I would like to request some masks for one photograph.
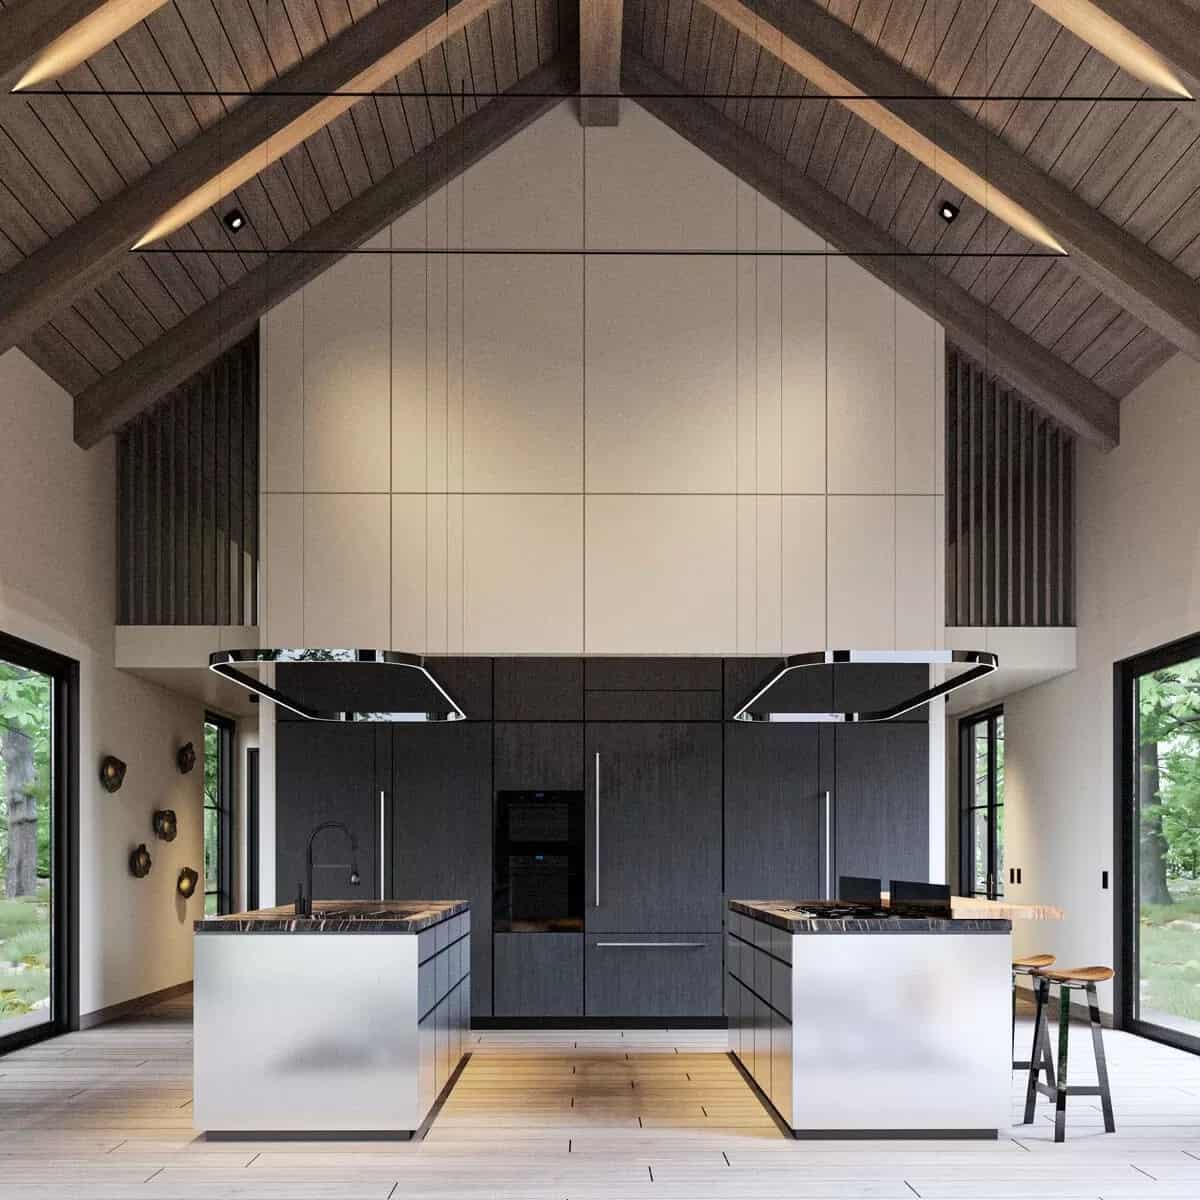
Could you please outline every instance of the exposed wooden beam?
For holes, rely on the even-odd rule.
[[[1070,254],[1074,268],[1123,307],[1193,357],[1200,358],[1200,286],[1042,170],[967,113],[811,0],[752,0],[753,8],[737,0],[702,0],[715,12],[826,91],[838,97],[841,103],[1022,234],[1044,245],[1057,246]]]
[[[498,0],[387,0],[308,59],[301,62],[159,164],[139,180],[0,276],[0,353],[21,342],[72,301],[116,272],[131,247],[157,229],[156,237],[193,218],[356,102],[358,93],[374,90]]]
[[[37,86],[59,78],[162,6],[167,0],[26,0],[17,7],[5,10],[0,21],[0,79],[18,64],[29,62],[13,90]]]
[[[556,60],[519,81],[512,90],[518,94],[485,106],[306,233],[282,253],[276,254],[79,395],[75,403],[75,440],[81,447],[92,447],[247,335],[266,312],[452,179],[561,102],[563,92],[575,86],[574,72]]]
[[[997,315],[941,273],[925,257],[907,253],[904,247],[837,197],[810,179],[799,166],[781,157],[707,103],[698,103],[626,46],[623,64],[623,87],[648,111],[941,324],[956,343],[981,363],[994,370],[1049,415],[1087,441],[1106,451],[1116,446],[1119,434],[1119,403],[1024,332]]]
[[[1154,88],[1188,101],[1200,99],[1200,13],[1177,0],[1032,0],[1042,10],[1131,75]],[[1194,119],[1200,119],[1200,104],[1186,105]]]
[[[623,0],[580,0],[580,121],[583,126],[617,126],[619,119],[620,62],[622,46]]]

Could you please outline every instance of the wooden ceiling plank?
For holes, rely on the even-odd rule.
[[[178,85],[147,26],[143,24],[135,27],[118,40],[116,47],[134,75],[139,86],[144,90],[157,93],[148,100],[176,148],[189,142],[197,136],[201,127],[191,106],[184,96],[160,94],[165,92],[178,91]]]
[[[1082,352],[1104,333],[1125,310],[1101,293],[1097,293],[1095,298],[1078,317],[1070,322],[1051,347],[1055,354],[1078,369],[1077,360]]]
[[[121,273],[100,284],[96,292],[121,319],[127,326],[138,342],[138,348],[152,341],[167,328],[155,315],[151,307],[129,284]]]
[[[13,152],[8,159],[11,168],[35,177],[29,189],[31,195],[45,186],[73,222],[97,208],[100,199],[86,178],[38,117],[27,97],[10,97],[0,109],[0,124]],[[14,180],[14,192],[20,188],[22,182]]]
[[[1059,31],[1055,23],[1044,14],[1034,8],[1022,23],[1012,47],[986,90],[1004,99],[984,101],[973,115],[994,133],[1002,130],[1020,101],[1014,98],[1026,93],[1035,74],[1052,47]]]
[[[353,118],[353,109],[336,116],[325,128],[334,149],[337,164],[342,173],[347,188],[351,196],[359,194],[371,185],[372,180],[370,168]],[[359,108],[364,102],[360,100],[354,107]]]
[[[1063,99],[1054,106],[1047,119],[1023,148],[1026,157],[1041,169],[1052,173],[1055,165],[1089,119],[1096,104],[1089,98],[1101,95],[1111,83],[1115,72],[1110,64],[1094,51],[1090,51],[1062,93]]]
[[[93,194],[103,200],[117,193],[129,182],[149,170],[149,164],[121,124],[114,111],[101,97],[71,97],[60,94],[46,94],[29,97],[32,109],[47,131],[70,157],[72,163],[84,178]],[[114,147],[117,158],[100,142],[97,131],[115,123],[124,136],[120,138],[120,145]],[[91,101],[101,118],[94,129],[82,116],[78,103]]]
[[[1001,92],[1005,89],[998,82],[1002,73],[1011,68],[1014,48],[1029,17],[1030,10],[1023,4],[1006,2],[997,4],[990,15],[985,28],[957,85],[958,92],[964,96],[982,96],[993,91]],[[959,99],[958,104],[973,117],[979,116],[985,102],[978,99]]]
[[[425,85],[419,64],[414,64],[396,77],[398,89],[402,95],[402,105],[415,153],[423,149],[436,137],[429,102],[421,93]]]
[[[794,138],[801,111],[806,103],[804,97],[808,82],[784,65],[780,86],[781,98],[777,99],[774,118],[768,131],[767,144],[774,152],[786,157]],[[707,11],[703,5],[697,5],[697,13]]]
[[[280,249],[308,228],[299,202],[280,163],[275,163],[265,172],[241,187],[232,198],[245,215],[255,242],[268,249]]]
[[[47,50],[54,42],[87,18],[100,14],[110,0],[16,0],[7,4],[0,14],[0,84],[6,92],[13,85],[16,70]]]
[[[908,189],[917,175],[920,165],[915,159],[900,147],[895,147],[895,151],[867,216],[877,226],[894,231],[896,215]]]
[[[715,14],[702,3],[694,3],[691,12],[682,80],[684,87],[689,93],[700,94],[705,88],[716,20]],[[627,0],[626,9],[630,8]]]
[[[1115,320],[1108,326],[1086,347],[1075,358],[1071,365],[1079,372],[1090,378],[1108,364],[1137,336],[1146,328],[1139,320],[1123,310],[1119,310]]]
[[[456,107],[449,97],[451,85],[448,66],[443,47],[437,47],[434,51],[422,58],[419,63],[424,87],[427,93],[427,102],[431,116],[435,139],[444,137],[456,124]]]
[[[21,344],[21,350],[68,393],[77,394],[99,378],[99,373],[51,323],[34,333],[31,337]]]
[[[512,11],[518,78],[522,77],[536,69],[540,64],[538,41],[537,11],[535,0],[512,0]]]
[[[573,82],[556,62],[522,81],[521,89],[543,91],[546,96],[510,97],[505,103],[485,106],[454,137],[429,147],[304,236],[285,254],[250,272],[215,302],[210,302],[77,397],[75,412],[76,442],[87,448],[128,421],[253,329],[264,313],[328,268],[334,260],[327,254],[303,252],[328,246],[358,246],[556,105],[557,93]]]
[[[765,52],[755,40],[739,34],[728,85],[728,94],[723,107],[724,114],[744,128],[750,103],[748,95],[751,91],[760,60]]]
[[[864,215],[869,213],[891,166],[895,153],[894,144],[876,131],[872,131],[870,143],[849,194],[848,201],[857,211]]]
[[[1158,188],[1160,202],[1173,208],[1200,180],[1194,169],[1191,173],[1177,170],[1186,155],[1200,143],[1200,130],[1176,111],[1168,119],[1149,142],[1142,149],[1130,168],[1106,196],[1099,209],[1110,219],[1128,229],[1130,220],[1141,204]],[[1169,178],[1171,186],[1159,187]],[[1182,194],[1173,192],[1175,188],[1185,189]]]
[[[218,95],[206,94],[217,90],[217,84],[197,48],[182,14],[175,5],[171,4],[155,12],[143,24],[150,32],[168,68],[178,90],[187,93],[186,100],[202,129],[206,129],[220,121],[227,111],[226,101]]]
[[[558,54],[560,44],[559,27],[559,16],[557,0],[535,0],[538,51],[540,63],[544,63]]]
[[[143,342],[134,332],[132,327],[100,291],[96,290],[77,298],[73,307],[103,339],[120,360],[127,359],[142,348]]]
[[[56,316],[54,325],[66,340],[70,342],[89,365],[102,375],[116,369],[122,362],[121,358],[81,313],[73,305]]]
[[[647,59],[661,68],[665,58],[668,19],[670,0],[643,0],[643,29],[642,52]]]
[[[690,29],[695,0],[672,0],[668,6],[663,59],[663,70],[671,78],[682,81],[686,68],[686,60]],[[619,88],[619,56],[617,62],[617,85]]]
[[[184,265],[184,259],[174,254],[157,253],[152,255],[142,256],[131,255],[124,269],[131,269],[140,261],[160,282],[164,289],[185,315],[200,307],[206,300],[205,294],[197,284],[192,274]]]
[[[622,0],[580,0],[580,121],[583,126],[610,127],[619,124],[620,101],[616,94],[619,90],[623,27]]]
[[[101,95],[96,97],[74,97],[90,125],[95,121],[94,128],[106,130],[110,123],[114,130],[111,134],[98,134],[108,143],[110,139],[115,145],[122,135],[115,127],[120,126],[137,148],[137,153],[148,165],[160,161],[173,151],[176,145],[157,110],[148,97],[129,95]],[[111,45],[91,58],[87,66],[100,91],[132,91],[141,86],[119,46]],[[106,105],[112,110],[111,122],[98,110]]]
[[[26,235],[25,239],[35,249],[72,224],[73,216],[39,172],[34,169],[4,127],[0,124],[0,181],[18,204],[27,220],[20,223]],[[5,232],[17,239],[14,235],[17,223],[4,223]]]
[[[1052,42],[1038,69],[1030,80],[1027,90],[1036,99],[1023,99],[1016,105],[1000,132],[1005,142],[1024,155],[1030,143],[1043,129],[1053,114],[1060,106],[1055,100],[1040,98],[1061,94],[1074,78],[1087,56],[1088,48],[1077,39],[1060,30]]]
[[[487,103],[498,90],[494,60],[494,50],[489,20],[490,12],[484,12],[467,26],[464,32],[469,61],[469,76],[471,85],[477,97],[477,106]]]
[[[842,102],[894,139],[936,162],[940,173],[1025,235],[1068,251],[1077,270],[1134,314],[1194,356],[1200,359],[1200,290],[1193,281],[1154,254],[1130,234],[1098,213],[1088,202],[1031,164],[1015,149],[968,116],[808,0],[757,0],[753,12],[736,0],[705,0],[712,8],[819,83],[826,79],[865,98]],[[912,97],[928,104],[887,98],[894,96]]]
[[[1180,259],[1181,255],[1197,237],[1197,232],[1200,228],[1200,186],[1199,186],[1169,218],[1154,235],[1149,244],[1154,251],[1194,276],[1194,272],[1190,271]]]
[[[285,60],[282,64],[275,62],[266,38],[277,28],[277,37],[284,34],[285,15],[279,3],[257,4],[260,14],[257,18],[249,0],[213,0],[229,42],[236,50],[241,71],[249,88],[255,91],[261,90],[276,78],[279,71],[293,64]],[[287,37],[287,41],[294,45],[294,38]]]
[[[1166,95],[1187,95],[1200,100],[1200,43],[1196,36],[1198,10],[1187,0],[1032,0],[1134,76]],[[1200,119],[1200,114],[1192,113],[1191,120]],[[1196,104],[1184,104],[1194,110]]]
[[[948,26],[927,79],[929,84],[945,95],[953,95],[957,90],[976,50],[984,37],[985,31],[996,5],[996,0],[976,0],[975,3],[961,5]]]
[[[922,79],[927,79],[943,40],[958,9],[960,0],[927,0],[921,10],[900,64]]]
[[[492,43],[496,88],[501,92],[509,90],[520,77],[512,0],[503,0],[486,14]]]
[[[1116,444],[1118,429],[1117,403],[1033,340],[997,317],[921,259],[901,254],[899,245],[801,172],[762,145],[746,140],[737,124],[687,99],[677,86],[639,57],[627,53],[623,70],[627,91],[647,94],[641,105],[776,204],[938,321],[967,352],[986,361],[1041,408],[1081,436],[1106,449]]]
[[[284,168],[310,226],[325,218],[332,212],[318,176],[308,141],[290,151],[279,160]]]
[[[763,52],[759,58],[756,72],[751,82],[750,89],[755,98],[750,101],[746,113],[745,126],[750,134],[759,140],[766,142],[768,131],[773,115],[782,74],[783,64],[773,56]],[[669,78],[678,79],[678,75],[667,72]]]
[[[1129,171],[1141,152],[1156,136],[1172,115],[1165,105],[1141,104],[1133,107],[1121,122],[1118,135],[1112,138],[1088,168],[1072,190],[1082,202],[1096,210],[1102,205],[1112,190]]]
[[[739,35],[727,22],[717,20],[714,31],[703,90],[708,105],[723,112],[730,81]]]
[[[195,216],[211,205],[206,189],[219,177],[228,191],[246,180],[233,177],[239,163],[248,163],[249,178],[286,148],[286,138],[310,121],[320,126],[352,105],[344,97],[298,93],[327,92],[365,78],[423,46],[438,40],[460,20],[482,10],[495,0],[458,0],[447,23],[445,0],[420,0],[402,5],[385,4],[252,100],[159,164],[144,177],[0,279],[0,349],[17,342],[65,304],[117,269],[130,246],[156,222],[179,215]],[[177,59],[175,71],[185,70],[198,79],[203,66],[193,46],[187,55],[173,42],[165,48]],[[176,10],[168,6],[142,25],[174,31],[174,38],[185,40]],[[332,174],[338,167],[330,146],[323,167]],[[318,134],[310,134],[310,153],[322,145]],[[271,152],[261,150],[270,139]],[[378,82],[390,77],[384,70]]]
[[[163,331],[167,329],[185,315],[185,311],[176,298],[163,284],[160,278],[143,258],[134,257],[116,276],[102,284],[100,288],[122,289],[135,296],[150,313]]]
[[[1175,347],[1147,327],[1116,354],[1094,377],[1096,383],[1115,396],[1124,397],[1157,370],[1176,353]]]

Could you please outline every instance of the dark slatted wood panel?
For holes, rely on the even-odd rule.
[[[121,624],[257,624],[259,422],[258,418],[259,350],[257,333],[230,350],[126,428],[118,435],[118,611]]]
[[[1060,626],[1074,623],[1073,439],[1019,395],[956,348],[948,345],[946,368],[946,621],[949,626]]]

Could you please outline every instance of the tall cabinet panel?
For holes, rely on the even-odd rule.
[[[390,896],[400,899],[468,899],[472,907],[472,1014],[491,1016],[492,840],[492,724],[472,721],[451,725],[395,726],[392,745],[392,779],[388,830]]]
[[[836,747],[836,870],[840,874],[881,878],[886,888],[888,879],[928,880],[929,866],[929,795],[928,728],[925,722],[891,722],[879,724],[839,726],[833,735]]]
[[[341,833],[326,830],[314,845],[313,899],[369,899],[382,897],[379,850],[380,792],[380,769],[390,749],[385,732],[368,725],[336,725],[302,721],[278,721],[276,728],[276,887],[278,904],[292,903],[304,878],[306,849],[311,832],[324,821],[341,821],[353,832],[358,842],[357,860],[361,882],[356,888],[349,883],[350,849]]]
[[[722,726],[718,723],[680,722],[612,723],[589,723],[586,734],[587,804],[587,876],[585,928],[589,932],[719,932],[722,924],[721,867]]]
[[[724,795],[725,799],[725,895],[732,899],[819,898],[822,884],[823,826],[818,725],[746,724],[729,722],[725,727]]]

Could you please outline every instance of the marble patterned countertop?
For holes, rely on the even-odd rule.
[[[194,932],[199,933],[222,932],[258,933],[311,933],[315,932],[405,934],[415,934],[469,910],[469,902],[464,900],[416,900],[394,901],[366,900],[315,901],[313,915],[298,917],[292,904],[247,912],[209,917],[194,921]]]
[[[866,917],[817,918],[803,916],[794,910],[804,907],[806,901],[786,900],[761,901],[729,900],[729,909],[742,915],[797,934],[893,933],[917,933],[988,934],[1011,932],[1010,919],[972,917],[960,918],[870,916]]]

